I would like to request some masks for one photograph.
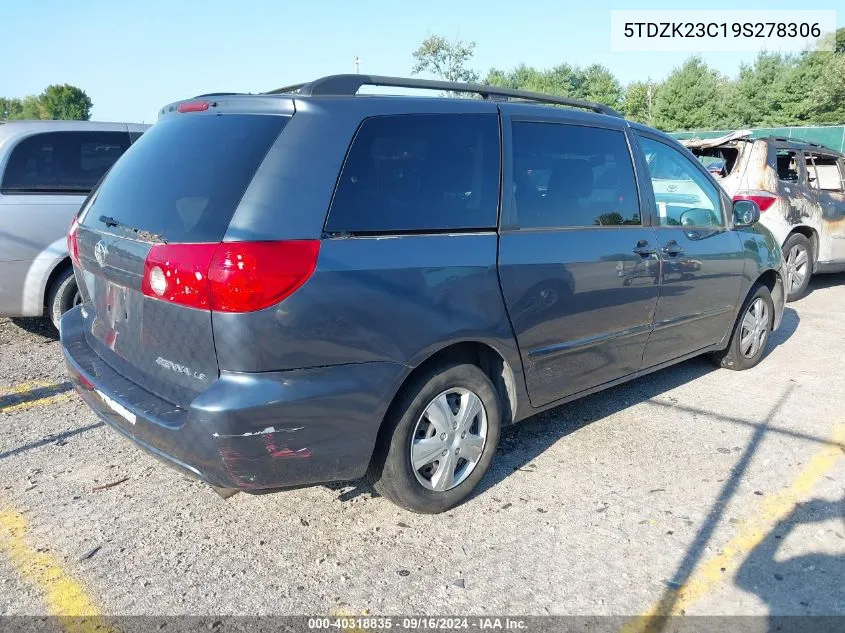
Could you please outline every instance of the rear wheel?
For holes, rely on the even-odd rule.
[[[787,301],[795,301],[802,298],[806,295],[813,267],[813,257],[812,246],[808,238],[799,233],[794,233],[784,243],[783,250],[787,272],[786,279]]]
[[[774,315],[774,307],[769,289],[762,284],[758,283],[753,287],[740,313],[734,328],[728,347],[724,350],[712,355],[713,360],[722,367],[734,370],[742,370],[751,368],[757,365],[763,357],[772,330]]]
[[[415,512],[434,513],[446,511],[462,502],[487,472],[495,454],[500,432],[500,410],[498,396],[492,383],[480,368],[471,364],[454,363],[440,366],[415,378],[403,390],[386,418],[367,476],[378,492],[401,507]]]
[[[59,320],[64,313],[77,305],[81,304],[81,296],[78,289],[72,268],[69,268],[61,272],[53,282],[48,292],[47,301],[47,307],[48,315],[56,328],[58,329]]]

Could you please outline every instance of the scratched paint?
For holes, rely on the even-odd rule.
[[[845,423],[835,427],[828,444],[813,456],[788,487],[765,500],[759,512],[748,519],[722,549],[720,554],[700,565],[683,585],[668,592],[660,602],[652,607],[647,613],[634,619],[621,629],[621,633],[655,633],[662,630],[662,618],[683,613],[697,600],[722,583],[737,570],[744,557],[764,540],[773,527],[791,513],[797,504],[808,497],[819,480],[829,473],[845,455],[841,446],[845,441]]]
[[[41,551],[32,547],[28,541],[29,524],[23,515],[11,509],[0,509],[0,552],[8,558],[19,575],[42,594],[49,616],[64,616],[59,621],[63,629],[69,633],[116,633],[114,629],[107,626],[100,611],[81,583],[70,576],[56,557],[48,551]]]

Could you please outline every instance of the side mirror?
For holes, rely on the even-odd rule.
[[[757,203],[751,200],[738,200],[733,202],[733,218],[734,226],[739,228],[751,226],[759,221],[761,214],[760,209]]]

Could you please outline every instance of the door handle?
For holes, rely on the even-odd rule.
[[[637,246],[633,249],[633,253],[641,256],[642,257],[649,257],[657,252],[655,248],[651,247],[646,240],[641,240],[637,242]]]
[[[672,257],[680,255],[684,253],[683,249],[676,241],[672,240],[665,245],[662,249],[663,253],[667,255]]]

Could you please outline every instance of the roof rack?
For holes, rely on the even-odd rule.
[[[350,74],[341,74],[323,77],[310,82],[288,86],[269,91],[264,94],[275,94],[296,93],[309,96],[354,96],[363,85],[426,89],[478,94],[484,99],[500,101],[511,99],[575,107],[621,118],[621,114],[607,105],[571,98],[473,83],[463,83],[435,80],[402,78],[372,75]]]

